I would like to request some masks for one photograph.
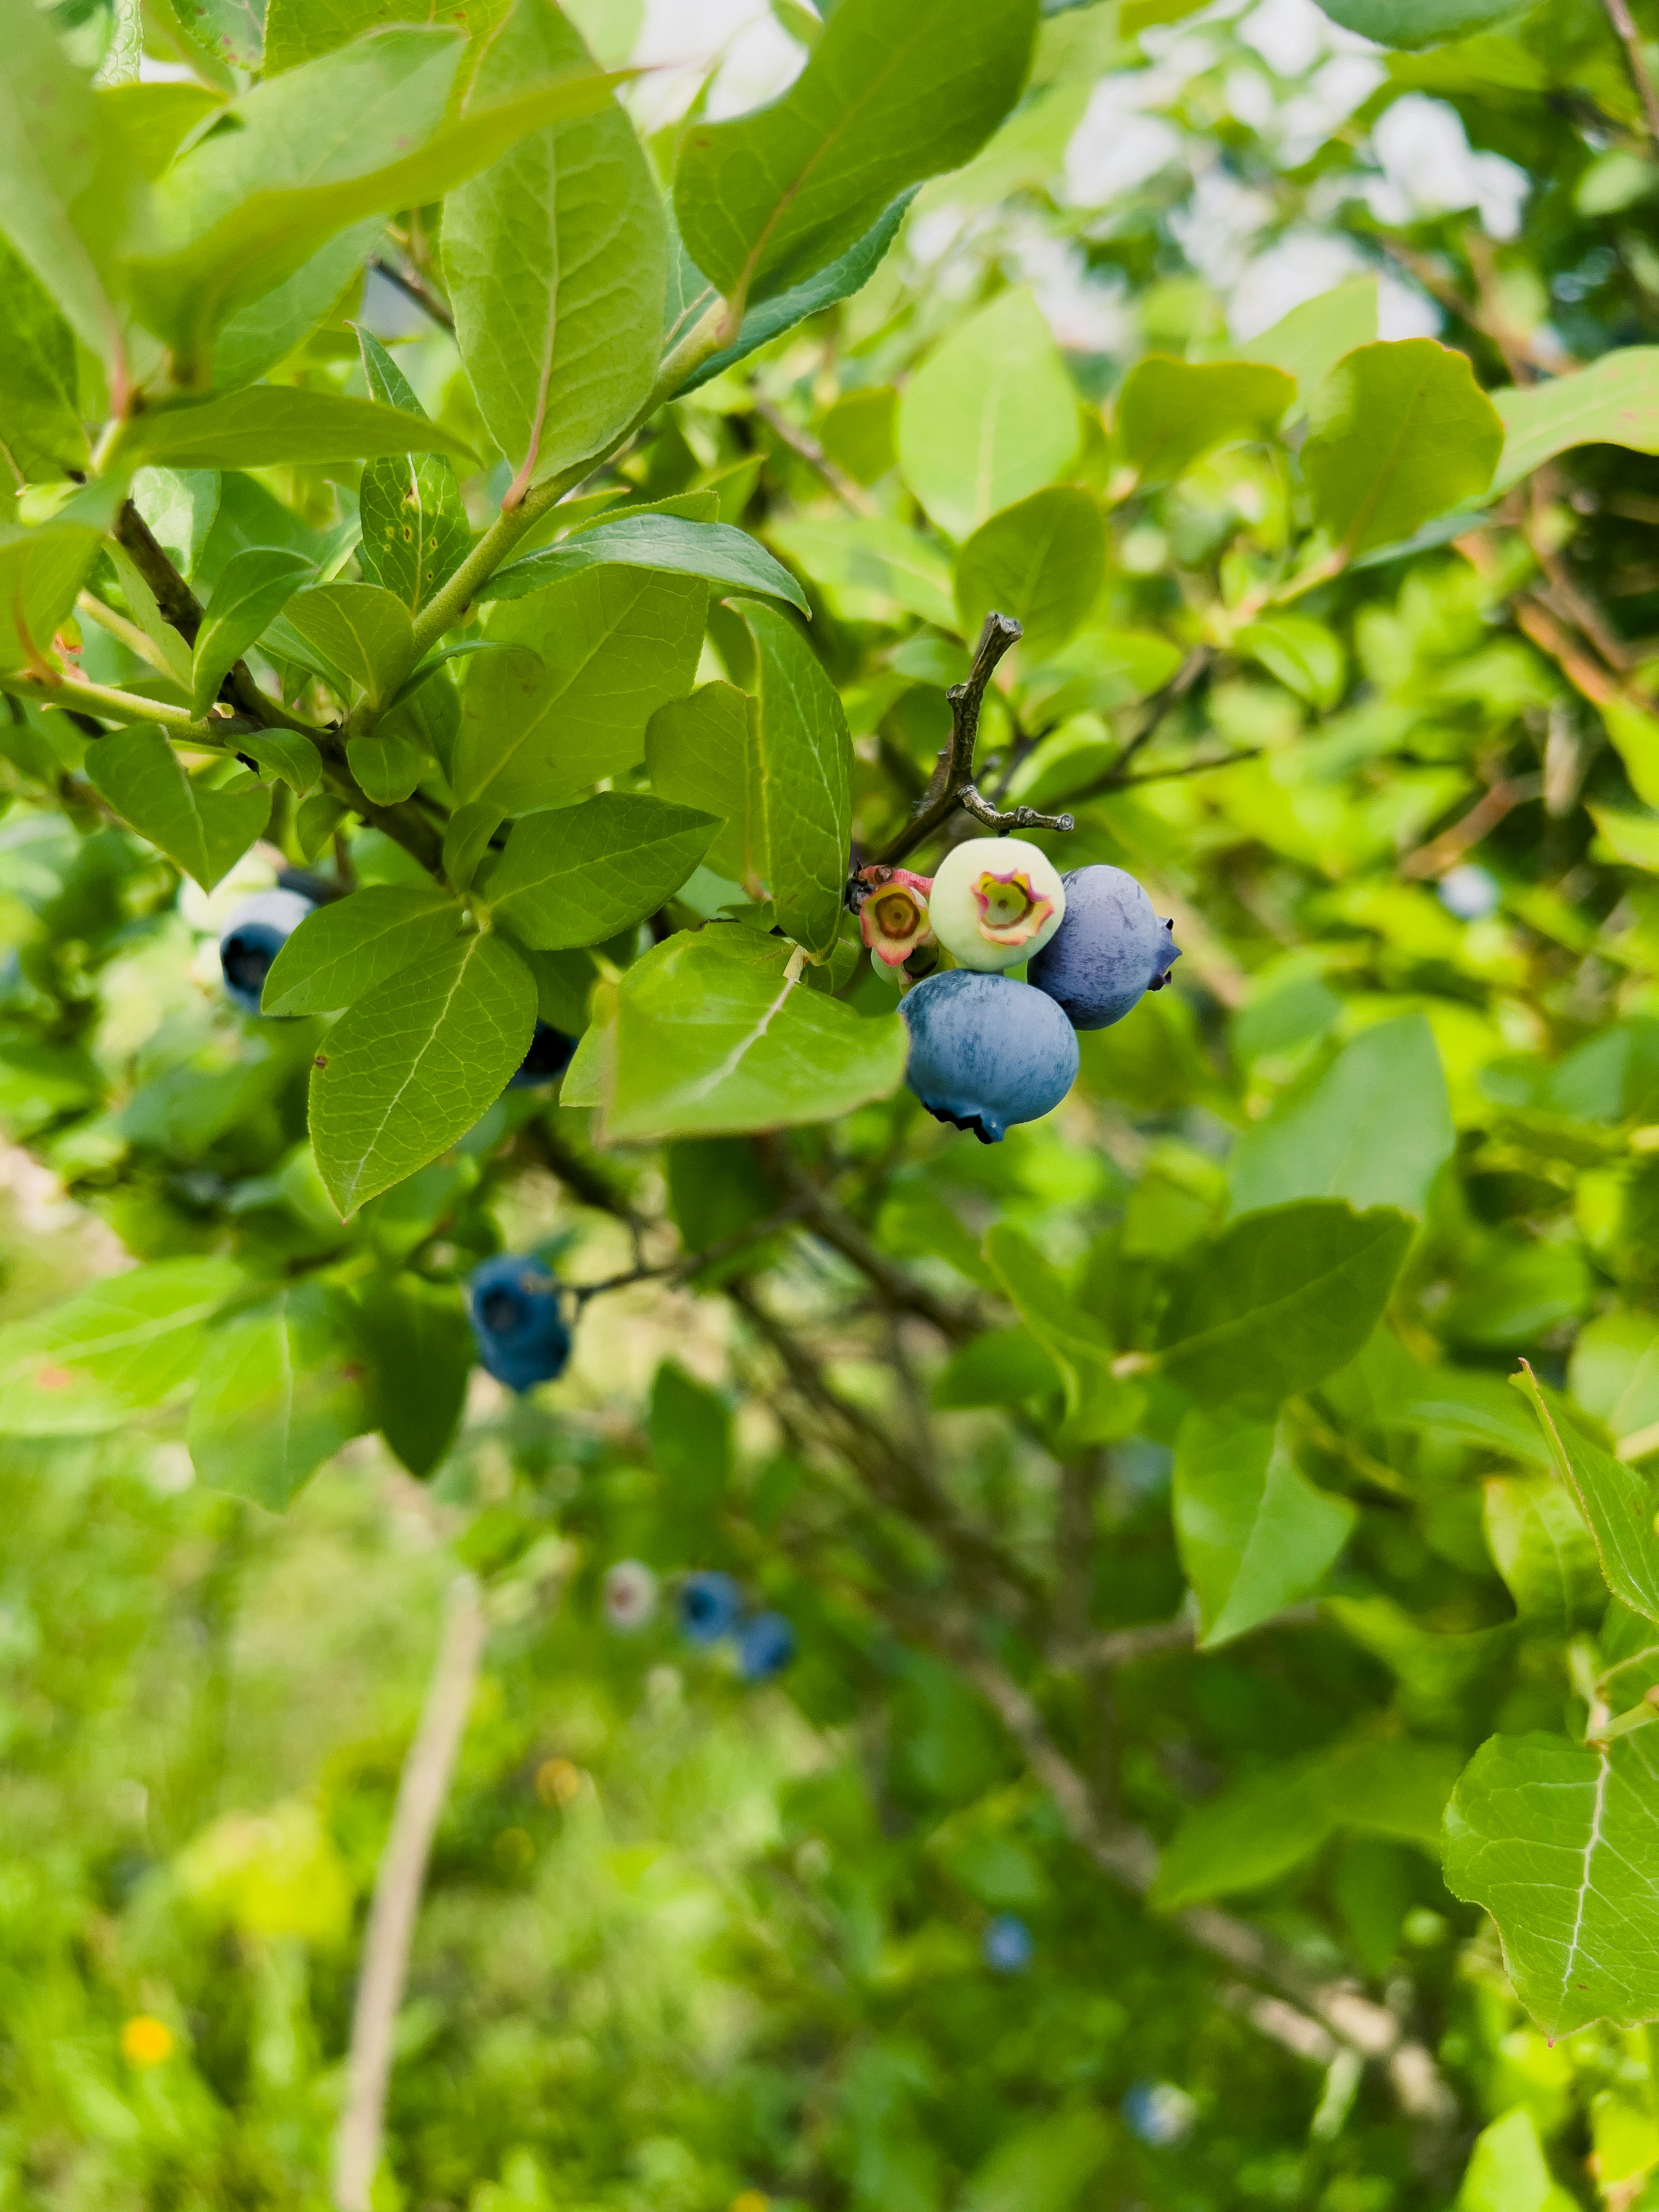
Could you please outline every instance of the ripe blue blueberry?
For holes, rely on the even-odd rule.
[[[1095,863],[1065,876],[1066,912],[1059,930],[1030,964],[1030,983],[1052,998],[1078,1030],[1093,1030],[1111,1025],[1132,1010],[1146,990],[1161,988],[1179,951],[1171,940],[1173,924],[1157,916],[1146,891],[1133,878],[1116,867]]]
[[[744,1680],[757,1682],[772,1678],[787,1666],[795,1655],[798,1642],[793,1625],[785,1616],[775,1611],[758,1613],[744,1624],[738,1638],[738,1658],[739,1674]]]
[[[563,1073],[574,1053],[578,1041],[538,1018],[529,1048],[519,1069],[509,1080],[507,1088],[532,1087],[551,1083]]]
[[[935,1118],[975,1132],[983,1143],[1000,1142],[1009,1125],[1038,1119],[1055,1107],[1068,1091],[1077,1074],[1080,1057],[1075,1033],[1052,998],[1006,976],[958,969],[930,975],[908,993],[900,1004],[912,1036],[907,1083]]]
[[[689,1575],[681,1586],[678,1601],[680,1627],[689,1641],[700,1645],[714,1645],[735,1631],[742,1608],[741,1593],[732,1577],[718,1571],[701,1571]]]
[[[1036,1947],[1030,1928],[1018,1916],[1009,1912],[996,1915],[986,1927],[981,1941],[981,1954],[986,1965],[997,1973],[1010,1974],[1022,1972],[1030,1965]]]
[[[317,902],[297,890],[280,887],[255,895],[240,903],[229,915],[219,941],[220,958],[227,995],[245,1012],[258,1017],[264,981],[276,956],[295,928],[313,912]]]
[[[501,1255],[483,1262],[471,1275],[468,1287],[468,1315],[477,1342],[480,1362],[495,1379],[520,1394],[558,1376],[565,1368],[571,1348],[570,1337],[561,1313],[556,1281],[540,1261],[521,1255]]]

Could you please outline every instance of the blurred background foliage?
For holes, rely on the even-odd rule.
[[[1503,1380],[1519,1352],[1614,1437],[1659,1441],[1659,825],[1645,702],[1659,681],[1659,460],[1594,447],[1539,475],[1457,542],[1394,553],[1311,592],[1261,636],[1218,627],[1304,526],[1283,459],[1233,445],[1126,493],[1103,424],[1113,392],[1147,352],[1230,359],[1302,301],[1351,281],[1385,337],[1443,336],[1488,386],[1659,338],[1658,168],[1616,40],[1594,0],[1548,0],[1496,30],[1416,55],[1381,52],[1298,0],[1108,0],[1050,17],[1027,100],[972,168],[927,187],[864,293],[668,410],[618,467],[613,497],[709,487],[816,579],[814,636],[847,700],[873,843],[921,787],[961,668],[948,562],[895,471],[898,392],[982,303],[1025,293],[1062,350],[1079,411],[1063,474],[1109,506],[1109,555],[1089,628],[1030,690],[1018,726],[994,703],[984,748],[1006,788],[1080,828],[1064,848],[1126,866],[1152,887],[1184,949],[1174,988],[1085,1042],[1073,1100],[983,1152],[908,1100],[864,1110],[805,1154],[879,1250],[912,1262],[941,1298],[988,1283],[978,1243],[994,1221],[1024,1229],[1121,1345],[1147,1340],[1171,1276],[1228,1213],[1292,1194],[1307,1158],[1349,1146],[1341,1188],[1425,1218],[1394,1331],[1292,1416],[1302,1465],[1356,1522],[1333,1596],[1199,1659],[1176,1635],[1043,1679],[1049,1721],[1103,1800],[1169,1843],[1193,1899],[1239,1892],[1311,1973],[1347,1973],[1435,2051],[1462,2106],[1452,2150],[1425,2156],[1381,2076],[1253,2026],[1212,1963],[1103,1881],[963,1676],[892,1601],[895,1559],[926,1582],[927,1540],[825,1468],[762,1323],[771,1314],[1040,1582],[1066,1636],[1085,1639],[1178,1616],[1171,1415],[1060,1481],[1019,1410],[1043,1389],[1026,1352],[937,1339],[884,1313],[830,1240],[773,1247],[765,1310],[641,1288],[595,1304],[568,1379],[521,1406],[476,1380],[461,1441],[418,1486],[371,1439],[341,1452],[285,1520],[192,1484],[175,1413],[112,1436],[0,1443],[7,1541],[0,1553],[0,2202],[48,2212],[325,2204],[362,1912],[456,1560],[484,1577],[493,1626],[483,1686],[432,1870],[401,2022],[383,2203],[424,2212],[1068,2212],[1068,2207],[1316,2206],[1353,2212],[1659,2204],[1659,2095],[1644,2033],[1587,2029],[1551,2047],[1510,1994],[1489,1928],[1442,1886],[1428,1817],[1320,1796],[1333,1747],[1437,1746],[1455,1765],[1491,1731],[1582,1724],[1575,1642],[1601,1610],[1527,1582],[1519,1527],[1538,1497],[1540,1451]],[[45,724],[15,722],[0,737],[0,1104],[8,1153],[3,1316],[15,1319],[129,1258],[222,1246],[276,1268],[326,1257],[340,1237],[304,1144],[308,1027],[244,1027],[211,989],[211,929],[257,863],[207,901],[76,798]],[[436,1277],[503,1244],[561,1254],[578,1279],[614,1273],[632,1249],[617,1210],[657,1216],[696,1249],[765,1216],[778,1187],[747,1145],[592,1159],[582,1120],[520,1094],[452,1158],[368,1209],[364,1249],[393,1263],[418,1253]],[[572,10],[603,54],[637,52],[655,70],[629,95],[665,162],[678,117],[712,69],[712,112],[731,112],[781,82],[812,33],[810,14],[591,1]],[[722,1655],[691,1652],[670,1608],[624,1638],[599,1606],[606,1566],[635,1557],[664,1575],[718,1565],[787,1614],[801,1653],[780,1685],[743,1685]],[[179,480],[172,538],[199,589],[240,544],[289,541],[313,554],[349,523],[355,491],[341,471]],[[346,387],[359,373],[349,319],[392,341],[423,403],[488,449],[450,339],[381,277],[279,372],[283,380]],[[997,1916],[1016,1915],[1034,1939],[1029,1964],[1000,1972],[987,1957]],[[131,673],[115,639],[88,629],[83,666],[106,681]],[[744,675],[742,636],[716,615],[708,674]],[[353,845],[362,881],[404,866],[372,832]],[[70,33],[92,56],[107,26],[95,9]],[[479,520],[507,465],[467,488]]]

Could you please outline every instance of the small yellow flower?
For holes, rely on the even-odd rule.
[[[175,2050],[175,2037],[163,2022],[151,2015],[141,2014],[130,2017],[122,2027],[119,2043],[124,2056],[134,2065],[148,2068],[163,2063]]]
[[[728,2212],[768,2212],[769,2200],[764,2193],[755,2190],[742,2191],[732,2201]]]

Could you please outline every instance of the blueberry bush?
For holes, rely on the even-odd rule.
[[[1277,2203],[1341,2212],[1659,2206],[1659,58],[1623,0],[772,0],[770,90],[738,98],[720,55],[681,90],[629,0],[469,0],[438,21],[379,0],[0,0],[0,1119],[9,1240],[1,1297],[0,2197],[42,2209],[337,2206],[340,2212],[1073,2212]]]

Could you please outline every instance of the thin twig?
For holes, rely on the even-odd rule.
[[[1659,100],[1644,53],[1640,36],[1626,0],[1604,0],[1607,14],[1623,47],[1632,81],[1638,95],[1650,137],[1659,150]]]
[[[998,663],[1023,635],[1021,625],[1012,618],[993,611],[986,617],[969,676],[963,683],[951,687],[946,695],[953,715],[951,738],[939,756],[934,772],[910,822],[872,860],[872,865],[893,865],[938,832],[957,808],[963,789],[972,782],[978,725],[983,697]]]
[[[1480,843],[1515,806],[1542,796],[1542,775],[1534,774],[1501,781],[1487,790],[1457,823],[1401,860],[1401,872],[1407,877],[1424,878],[1444,874],[1468,850]]]
[[[703,1249],[687,1253],[671,1261],[655,1265],[642,1265],[619,1275],[568,1287],[578,1308],[593,1297],[652,1280],[671,1283],[690,1276],[757,1243],[801,1217],[805,1209],[805,1200],[797,1195],[755,1224]]]
[[[1041,829],[1064,833],[1075,830],[1075,818],[1069,811],[1050,816],[1023,804],[1002,811],[981,796],[974,782],[964,783],[957,797],[963,809],[982,824],[1004,834],[1012,830]]]
[[[432,321],[452,333],[456,328],[453,314],[447,305],[422,277],[400,267],[398,264],[382,256],[370,256],[366,265],[383,276],[424,313]]]
[[[845,504],[864,518],[878,514],[878,505],[871,495],[827,454],[819,442],[791,422],[775,404],[757,395],[753,398],[753,410],[769,425],[782,443],[820,477]]]
[[[379,1866],[365,1942],[348,2057],[346,2100],[337,2142],[334,2187],[338,2212],[371,2212],[371,2191],[380,2158],[395,2024],[406,1978],[413,1929],[432,1844],[472,1701],[486,1625],[476,1581],[462,1575],[451,1585],[442,1637],[417,1730],[402,1771],[390,1832]]]
[[[1215,656],[1212,647],[1200,646],[1192,650],[1170,679],[1148,702],[1143,721],[1109,772],[1115,778],[1121,778],[1123,770],[1152,739],[1171,709],[1182,701],[1206,673]]]

